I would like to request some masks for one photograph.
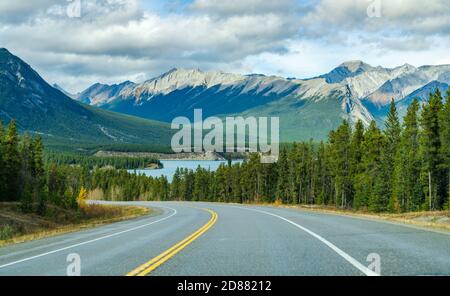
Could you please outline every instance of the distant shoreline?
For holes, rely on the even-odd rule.
[[[179,153],[175,153],[171,154],[165,153],[140,152],[126,152],[104,151],[98,151],[94,156],[101,157],[148,157],[160,160],[164,160],[168,161],[173,160],[180,160],[217,161],[226,161],[227,159],[221,155],[217,153],[213,152],[199,152]],[[244,158],[243,154],[239,158]],[[233,158],[235,157],[231,156]]]

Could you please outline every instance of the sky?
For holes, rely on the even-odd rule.
[[[307,78],[326,73],[346,60],[361,60],[374,66],[395,67],[407,63],[415,66],[437,64],[450,64],[450,7],[447,0],[267,0],[50,0],[17,1],[0,0],[0,47],[4,47],[27,62],[51,84],[56,83],[72,93],[78,92],[97,82],[111,84],[128,80],[140,82],[159,75],[173,68],[195,68],[245,74],[254,73],[287,77]]]

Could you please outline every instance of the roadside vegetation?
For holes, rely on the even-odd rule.
[[[8,244],[22,242],[59,234],[75,231],[108,223],[116,222],[141,216],[149,213],[149,209],[141,207],[96,205],[89,205],[76,210],[63,208],[53,205],[48,206],[45,215],[40,215],[33,213],[23,213],[20,203],[0,203],[0,246],[4,246]]]

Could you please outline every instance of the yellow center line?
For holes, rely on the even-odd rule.
[[[143,276],[147,275],[168,260],[174,256],[211,228],[216,222],[218,218],[218,214],[210,209],[203,209],[211,214],[211,217],[209,221],[199,229],[175,245],[149,261],[138,267],[132,271],[127,274],[127,276]]]

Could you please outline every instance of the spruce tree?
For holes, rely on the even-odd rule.
[[[5,157],[4,153],[5,153],[4,145],[5,131],[2,123],[0,119],[0,202],[6,200],[6,182],[5,173],[6,175],[5,166],[5,162],[4,157]]]
[[[396,195],[393,192],[394,179],[395,179],[394,163],[396,156],[398,146],[400,139],[401,127],[397,112],[396,106],[394,101],[392,98],[386,122],[385,123],[385,128],[384,132],[386,140],[386,145],[382,155],[382,167],[381,174],[378,181],[382,183],[378,185],[381,190],[377,193],[381,195],[380,199],[389,201],[388,207],[391,212],[398,212],[400,209],[400,205]]]
[[[330,134],[330,138],[332,158],[332,170],[335,181],[335,193],[336,195],[335,200],[336,206],[340,205],[342,207],[347,206],[347,203],[352,203],[351,176],[350,174],[351,170],[351,153],[350,149],[351,145],[351,129],[347,121],[343,121],[342,123],[335,132]]]
[[[284,147],[279,156],[279,158],[277,164],[278,179],[277,182],[277,200],[278,200],[284,203],[288,203],[290,202],[289,195],[289,166],[286,147],[285,149]]]
[[[4,174],[6,182],[5,199],[9,201],[17,201],[20,199],[19,190],[20,185],[19,180],[20,165],[21,163],[18,148],[18,136],[16,123],[14,120],[10,122],[4,141],[4,161],[5,165],[4,168],[5,172]]]
[[[351,168],[350,175],[352,186],[352,195],[354,195],[354,184],[358,175],[362,173],[362,167],[361,163],[363,154],[364,126],[361,120],[358,120],[355,125],[355,129],[352,135],[350,150],[351,155],[351,159],[350,168]]]
[[[45,174],[43,156],[43,145],[42,140],[39,136],[33,143],[33,173],[32,171],[34,181],[33,192],[34,195],[38,201],[38,214],[42,215],[45,214],[47,207],[47,194],[44,189],[46,180],[45,179]],[[81,179],[84,177],[80,175],[79,178]]]
[[[33,208],[34,201],[37,201],[33,193],[34,185],[34,154],[33,142],[30,136],[26,134],[21,139],[19,144],[20,164],[19,178],[21,184],[19,192],[21,203],[21,209],[25,212],[31,212]]]
[[[416,98],[408,108],[407,113],[403,121],[403,129],[401,135],[400,140],[395,159],[393,195],[400,205],[402,211],[414,211],[419,210],[424,201],[423,198],[423,194],[419,180],[420,178],[420,169],[421,165],[418,153],[419,147],[419,142],[418,138],[419,134],[418,120],[419,104],[418,100]]]
[[[362,146],[363,154],[361,160],[361,172],[355,176],[355,191],[354,206],[356,209],[367,208],[373,211],[381,211],[385,205],[385,203],[376,192],[380,190],[376,186],[376,184],[380,184],[377,179],[380,177],[381,167],[381,159],[382,151],[385,146],[385,139],[382,133],[376,125],[375,121],[372,121],[364,135],[364,140]]]
[[[441,167],[442,163],[441,152],[441,142],[439,116],[442,108],[442,99],[441,94],[438,89],[436,92],[430,94],[428,102],[425,103],[423,107],[420,122],[421,126],[420,147],[420,153],[423,164],[421,177],[422,183],[427,194],[427,205],[424,205],[430,210],[435,209],[440,207],[443,200],[442,183],[442,171]]]
[[[441,153],[443,161],[443,171],[444,179],[446,178],[448,182],[443,181],[446,186],[447,196],[447,205],[450,210],[450,87],[447,92],[446,100],[441,112],[440,116],[441,136]]]

